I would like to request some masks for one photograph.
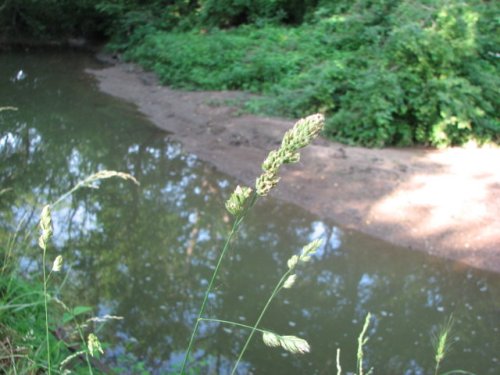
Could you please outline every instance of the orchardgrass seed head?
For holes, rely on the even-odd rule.
[[[256,193],[260,196],[266,196],[272,188],[276,186],[279,180],[278,174],[281,165],[295,163],[300,160],[300,154],[298,151],[311,143],[313,139],[317,137],[323,128],[324,124],[324,117],[320,114],[315,114],[300,120],[295,124],[293,128],[286,132],[283,138],[280,148],[276,150],[271,151],[262,164],[262,168],[264,172],[256,181]]]

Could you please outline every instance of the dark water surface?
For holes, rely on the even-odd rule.
[[[18,112],[0,112],[0,238],[4,243],[22,219],[34,223],[42,204],[53,201],[85,176],[104,168],[132,173],[141,183],[140,187],[116,179],[102,182],[99,189],[80,189],[55,212],[55,240],[48,257],[63,254],[68,277],[61,298],[69,305],[90,305],[97,316],[116,315],[124,318],[107,324],[97,335],[110,344],[105,358],[112,367],[118,362],[132,373],[140,372],[132,366],[139,359],[154,374],[171,373],[178,366],[224,237],[230,228],[230,220],[222,205],[237,182],[189,154],[144,118],[134,106],[100,93],[94,80],[83,69],[98,66],[88,55],[69,53],[2,54],[0,58],[0,106],[17,106]],[[312,262],[302,269],[295,287],[282,291],[271,307],[261,326],[282,334],[300,335],[311,343],[311,354],[297,356],[263,346],[259,336],[254,339],[239,373],[244,374],[336,374],[335,354],[340,347],[343,372],[355,371],[357,338],[367,312],[373,313],[365,355],[369,367],[373,366],[376,374],[433,374],[434,354],[431,342],[432,332],[452,313],[455,323],[452,335],[455,341],[442,366],[443,372],[458,368],[481,374],[500,374],[500,276],[401,249],[375,239],[343,229],[293,206],[269,198],[258,204],[241,231],[210,298],[208,316],[252,324],[286,267],[287,259],[313,238],[323,238],[326,242]],[[196,362],[191,373],[210,374],[227,373],[248,333],[232,327],[204,324],[195,347]],[[27,273],[39,269],[40,254],[35,244],[22,248],[22,265]],[[21,68],[26,76],[19,80],[15,78]]]

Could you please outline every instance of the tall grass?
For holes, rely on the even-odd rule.
[[[363,375],[363,366],[364,348],[369,338],[365,337],[370,321],[371,317],[371,313],[368,313],[365,319],[365,320],[362,331],[358,337],[357,361],[357,374],[359,375]],[[373,369],[371,369],[368,374],[370,374],[371,373]]]
[[[38,243],[39,246],[42,250],[42,261],[43,283],[44,308],[45,312],[46,343],[47,349],[47,360],[48,374],[50,375],[52,371],[51,359],[49,327],[48,314],[48,301],[49,297],[47,291],[47,287],[48,279],[46,275],[46,257],[47,243],[50,238],[52,234],[52,229],[50,208],[49,204],[42,209],[40,224],[41,234]]]
[[[453,318],[451,315],[440,328],[438,332],[434,335],[432,340],[435,352],[435,368],[434,375],[438,375],[439,368],[446,355],[449,351],[451,347],[450,336],[452,330],[453,324]]]
[[[285,133],[280,147],[276,150],[271,151],[262,164],[263,173],[257,178],[254,188],[237,186],[235,190],[226,203],[226,208],[234,218],[233,224],[224,244],[208,285],[191,334],[180,372],[184,374],[200,324],[203,320],[207,320],[203,315],[205,311],[208,298],[220,269],[221,264],[230,247],[231,242],[244,220],[259,198],[267,196],[272,189],[276,187],[280,179],[279,174],[280,169],[283,164],[297,163],[300,159],[300,149],[307,147],[321,131],[324,125],[324,119],[322,115],[316,114],[300,120],[290,130]],[[258,329],[259,324],[270,304],[281,288],[291,287],[296,277],[292,272],[299,263],[307,261],[319,245],[316,241],[305,247],[301,255],[292,257],[288,262],[288,269],[279,281],[262,310],[256,322],[250,329],[250,333],[237,359],[232,371],[234,374],[254,334]],[[270,332],[265,334],[264,339],[265,344],[278,344],[270,346],[280,346],[291,351],[300,352],[308,351],[308,343],[293,336],[279,336]]]
[[[37,284],[32,285],[26,282],[16,273],[12,254],[19,228],[9,240],[1,270],[0,298],[1,296],[0,315],[5,311],[10,311],[15,314],[16,321],[9,321],[4,327],[3,318],[0,325],[0,332],[5,332],[7,338],[0,343],[5,346],[0,348],[0,354],[5,352],[9,355],[0,357],[0,370],[4,369],[6,373],[37,373],[41,372],[49,374],[58,373],[67,373],[69,364],[78,358],[83,359],[86,364],[87,373],[93,374],[92,357],[98,357],[102,352],[102,346],[96,335],[91,332],[85,337],[83,325],[76,320],[78,316],[90,312],[91,308],[81,306],[70,308],[57,298],[51,295],[51,275],[63,271],[63,256],[50,253],[50,245],[53,232],[52,221],[52,211],[69,196],[79,189],[86,187],[96,188],[99,181],[114,177],[138,183],[130,174],[112,171],[100,171],[79,182],[71,189],[54,202],[43,207],[40,215],[38,245],[42,252],[42,274],[41,291],[37,291]],[[63,324],[71,322],[80,342],[80,349],[73,352],[67,350],[63,341],[54,337],[51,320]],[[28,335],[43,335],[43,341],[33,350],[18,355],[12,347],[17,346],[16,342],[25,340],[26,329],[21,329],[25,322],[32,321],[33,317],[37,323],[28,328]],[[42,305],[43,322],[38,323],[38,312],[30,309],[35,309]],[[54,302],[64,311],[64,317],[51,307]],[[6,369],[2,362],[6,356],[10,364]],[[32,232],[28,229],[27,240]],[[48,273],[48,264],[52,264]],[[19,334],[15,331],[19,326]],[[40,329],[43,325],[43,334]],[[50,263],[49,258],[53,259]]]
[[[364,348],[369,339],[366,336],[369,325],[371,318],[371,313],[368,313],[366,317],[361,331],[359,335],[357,340],[358,346],[357,345],[356,368],[356,372],[352,375],[364,375],[363,359],[364,357]],[[337,348],[336,355],[336,371],[337,369],[336,375],[342,375],[342,369],[340,361],[340,348]],[[374,369],[372,366],[366,375],[369,375],[373,374]]]
[[[453,344],[452,331],[453,331],[454,321],[453,315],[450,315],[438,328],[433,334],[431,339],[434,350],[434,358],[435,362],[434,375],[438,375],[442,363],[450,351]],[[464,375],[474,375],[474,373],[460,369],[456,369],[440,374],[441,375],[463,374]]]

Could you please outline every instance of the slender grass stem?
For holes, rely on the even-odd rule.
[[[435,368],[434,375],[438,375],[439,368],[440,362],[436,362]]]
[[[55,201],[51,204],[52,208],[56,206],[63,201],[68,197],[71,195],[81,187],[84,186],[83,181],[81,181],[77,183],[73,188],[62,195]]]
[[[225,242],[208,286],[205,292],[204,298],[195,323],[183,361],[180,373],[182,375],[184,373],[192,348],[197,331],[208,300],[208,297],[211,291],[221,265],[229,246],[230,242],[237,232],[241,224],[245,218],[248,212],[254,205],[257,199],[257,194],[254,193],[249,204],[240,216],[235,219],[231,230]]]
[[[75,316],[72,316],[75,322],[75,326],[83,346],[85,350],[73,354],[68,357],[59,364],[61,369],[70,361],[74,358],[78,357],[80,355],[84,355],[90,375],[93,375],[92,365],[89,357],[88,348],[84,335],[81,324],[77,320]],[[72,314],[71,309],[62,301],[57,298],[54,298],[54,302],[58,303],[67,313]]]
[[[336,361],[337,375],[341,375],[342,371],[342,369],[340,363],[340,348],[337,348],[336,355]]]
[[[366,343],[369,339],[364,337],[367,331],[371,318],[371,313],[368,313],[365,319],[364,325],[360,334],[358,337],[357,363],[357,374],[359,375],[363,375],[363,361],[364,353],[363,348]]]
[[[231,321],[224,320],[212,318],[202,318],[199,320],[206,321],[210,321],[217,322],[225,324],[231,325],[248,329],[252,330],[254,327],[248,325],[235,322]],[[268,331],[256,328],[255,330],[263,333],[269,332]]]
[[[231,375],[235,374],[236,370],[253,336],[258,329],[258,326],[271,303],[274,298],[281,289],[283,284],[288,277],[292,272],[293,270],[289,269],[282,277],[275,287],[271,295],[263,308],[246,341],[231,372]]]
[[[9,236],[9,238],[7,244],[7,251],[4,257],[4,259],[0,273],[1,274],[3,274],[10,264],[9,260],[10,261],[14,247],[16,241],[21,231],[21,226],[25,223],[25,219],[26,215],[23,215],[23,216],[19,222],[13,235]]]
[[[42,233],[39,239],[39,246],[43,250],[42,257],[43,284],[45,319],[45,331],[47,351],[47,373],[51,375],[52,371],[51,355],[49,329],[48,312],[48,294],[47,289],[48,281],[52,272],[52,270],[47,277],[46,266],[46,262],[47,242],[52,235],[51,214],[50,212],[53,207],[57,205],[80,188],[84,186],[90,186],[94,182],[112,177],[119,177],[126,180],[132,180],[134,183],[139,184],[137,180],[132,176],[128,174],[120,172],[104,170],[96,173],[79,182],[70,190],[63,195],[53,203],[45,206],[42,210],[40,221],[40,226]],[[89,369],[89,374],[93,374],[88,354],[86,352],[86,358]],[[83,333],[80,326],[77,323],[77,327],[84,344],[85,344]]]
[[[93,375],[92,365],[89,357],[88,348],[86,349],[84,354],[85,356],[85,361],[86,361],[89,372],[90,375]],[[82,341],[83,345],[86,345],[85,338],[82,331],[81,327],[77,322],[77,330]]]
[[[42,260],[43,276],[44,299],[45,320],[46,336],[47,355],[48,373],[50,375],[51,373],[51,360],[50,341],[49,334],[48,311],[48,303],[46,275],[46,250],[43,250]]]
[[[300,120],[295,124],[293,128],[286,132],[284,136],[279,149],[271,151],[268,156],[264,161],[262,165],[263,174],[257,178],[255,185],[255,190],[250,200],[250,204],[245,204],[251,189],[247,187],[243,188],[237,187],[226,203],[226,209],[236,217],[230,233],[227,238],[208,286],[191,335],[181,369],[181,375],[184,373],[198,328],[211,290],[218,273],[220,266],[228,248],[231,240],[249,211],[254,205],[258,196],[266,196],[279,182],[278,172],[282,164],[298,163],[300,157],[299,150],[307,146],[319,133],[322,129],[324,124],[324,118],[321,114],[316,114]],[[285,274],[275,288],[271,296],[264,307],[246,342],[232,371],[234,373],[246,349],[270,303],[285,281],[290,272],[289,269]]]

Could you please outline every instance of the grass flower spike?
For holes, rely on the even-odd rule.
[[[304,354],[310,352],[310,347],[306,340],[300,338],[296,336],[290,336],[292,335],[284,336],[278,335],[271,332],[267,331],[263,333],[263,340],[264,344],[270,347],[281,347],[287,351],[293,354]]]
[[[55,259],[53,263],[52,270],[50,271],[54,272],[58,272],[61,271],[63,262],[63,257],[60,255],[58,255]]]
[[[299,263],[305,263],[311,260],[311,256],[315,253],[322,243],[322,239],[317,239],[304,246],[300,255],[293,255],[287,262],[287,266],[291,272]]]
[[[310,260],[312,255],[314,255],[322,243],[322,239],[316,239],[305,246],[303,247],[302,252],[299,258],[299,261],[304,263],[309,261]]]
[[[435,333],[432,339],[432,343],[434,347],[435,353],[435,361],[436,365],[434,374],[437,375],[441,364],[444,359],[446,355],[449,351],[453,342],[450,342],[451,333],[454,323],[453,316],[450,316],[439,329],[438,333]]]
[[[242,187],[238,185],[235,190],[225,204],[227,211],[234,216],[238,216],[243,212],[245,208],[245,204],[250,195],[253,190],[249,187]]]
[[[280,178],[277,175],[277,173],[265,172],[256,180],[256,191],[259,196],[267,196],[267,195],[278,183]]]
[[[51,213],[50,206],[51,205],[47,205],[42,208],[41,217],[39,225],[41,230],[41,234],[38,242],[39,246],[42,250],[46,251],[47,243],[52,233]]]
[[[313,139],[319,135],[324,125],[324,117],[320,114],[315,114],[300,120],[295,124],[293,128],[286,132],[283,138],[280,148],[277,150],[272,150],[262,164],[263,174],[256,179],[256,193],[260,196],[265,196],[269,193],[271,189],[275,187],[279,181],[279,170],[282,164],[286,164],[297,163],[300,159],[300,155],[298,151],[311,143]]]
[[[103,354],[104,352],[102,348],[101,344],[99,340],[95,334],[91,333],[90,335],[89,333],[87,345],[90,355],[94,357],[97,353]]]
[[[324,125],[324,116],[320,114],[314,114],[298,121],[291,130],[287,131],[284,135],[280,149],[295,152],[309,145],[313,139],[319,135]]]

